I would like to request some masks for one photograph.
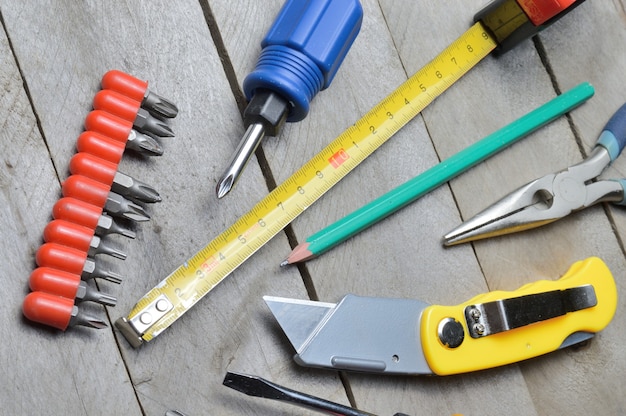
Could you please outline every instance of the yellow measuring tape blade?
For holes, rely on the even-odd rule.
[[[149,341],[167,328],[228,275],[357,166],[450,86],[492,51],[497,43],[479,22],[472,27],[428,64],[420,70],[332,142],[288,179],[258,203],[247,213],[145,295],[133,308],[127,318],[122,318],[115,324],[135,347],[143,341]]]

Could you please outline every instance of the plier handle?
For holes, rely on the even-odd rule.
[[[626,205],[625,191],[626,187],[626,179],[606,180],[595,180],[619,155],[626,144],[626,104],[623,104],[611,118],[603,130],[589,157],[583,161],[559,172],[546,175],[519,188],[451,231],[444,236],[444,245],[451,245],[530,229],[547,224],[600,202],[610,202],[620,205]]]

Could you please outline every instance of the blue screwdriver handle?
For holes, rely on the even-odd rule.
[[[602,146],[607,149],[612,162],[618,157],[626,145],[626,104],[623,104],[614,114],[607,123],[598,140],[597,144]]]
[[[596,144],[604,147],[608,152],[612,163],[617,157],[618,157],[626,145],[626,104],[623,104],[614,114],[605,126]],[[619,183],[622,188],[622,195],[623,197],[621,201],[611,201],[617,205],[626,205],[626,179],[614,179],[613,181]]]
[[[329,86],[357,35],[361,26],[363,10],[359,0],[287,0],[262,42],[262,51],[254,71],[245,78],[243,85],[245,95],[249,101],[257,89],[269,90],[279,94],[291,105],[286,121],[295,122],[304,119],[308,113],[310,102],[318,92]]]

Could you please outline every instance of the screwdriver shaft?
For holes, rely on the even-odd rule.
[[[263,125],[259,123],[255,123],[250,125],[240,142],[224,174],[218,183],[216,190],[218,199],[224,197],[232,188],[251,157],[261,142],[265,134],[265,129]]]
[[[363,412],[356,409],[325,400],[320,398],[292,390],[268,381],[260,377],[231,372],[228,371],[222,384],[250,396],[265,398],[288,402],[304,407],[334,415],[351,416],[375,416],[370,413]]]

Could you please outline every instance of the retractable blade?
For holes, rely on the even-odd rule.
[[[612,274],[604,262],[595,256],[572,265],[565,275],[556,281],[542,280],[524,286],[514,291],[494,291],[477,296],[462,304],[453,306],[430,305],[419,300],[365,297],[347,295],[338,304],[288,299],[266,296],[265,301],[296,351],[295,360],[299,365],[331,369],[377,373],[424,375],[448,375],[487,369],[517,362],[542,355],[587,340],[610,323],[617,306],[617,290]]]

